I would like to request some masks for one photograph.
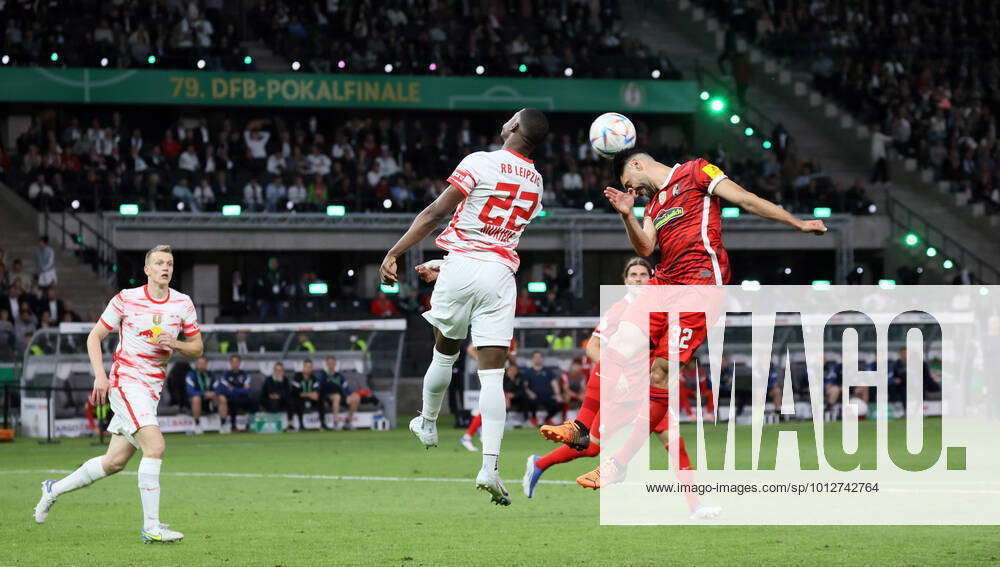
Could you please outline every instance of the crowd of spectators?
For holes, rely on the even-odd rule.
[[[924,0],[913,2],[868,2],[860,0],[749,2],[730,0],[708,0],[708,4],[717,15],[754,42],[787,59],[788,63],[812,74],[814,86],[872,128],[873,182],[889,181],[885,159],[888,152],[917,160],[923,167],[932,169],[936,180],[948,181],[953,192],[961,193],[969,203],[982,203],[987,213],[1000,213],[1000,144],[997,140],[997,118],[1000,113],[1000,44],[995,40],[1000,29],[1000,9],[994,1],[964,0],[946,3]]]
[[[189,408],[195,423],[194,434],[203,433],[201,417],[211,410],[219,415],[221,433],[231,433],[237,426],[237,414],[252,414],[258,411],[286,414],[289,429],[301,431],[308,429],[303,416],[308,412],[316,412],[320,429],[353,429],[355,414],[361,404],[378,404],[364,376],[353,373],[348,375],[338,369],[338,362],[335,356],[326,356],[324,369],[316,370],[311,359],[302,360],[300,372],[286,371],[284,362],[276,362],[270,375],[255,384],[251,372],[242,368],[242,356],[232,353],[229,357],[229,369],[219,373],[208,370],[208,359],[203,356],[197,359],[194,367],[185,374],[183,384],[176,381],[167,384],[172,399],[180,401],[181,408]],[[345,416],[340,413],[343,406],[348,410]]]
[[[35,262],[36,272],[31,274],[20,258],[8,258],[4,250],[0,249],[0,323],[0,360],[10,360],[23,354],[39,328],[56,328],[60,322],[79,322],[81,319],[70,302],[62,299],[57,291],[52,248],[48,244],[48,239],[43,237],[39,241]],[[36,354],[54,351],[53,345],[38,344],[33,347]],[[46,265],[40,261],[50,261]]]
[[[344,205],[348,211],[415,212],[438,196],[454,166],[469,152],[497,150],[502,145],[495,126],[476,128],[470,119],[439,116],[409,120],[364,114],[326,124],[313,115],[297,120],[287,117],[239,119],[223,116],[211,124],[206,118],[179,117],[170,128],[152,133],[127,122],[140,119],[114,110],[106,117],[93,117],[88,121],[41,112],[17,139],[14,155],[4,170],[7,180],[39,208],[58,211],[67,208],[115,210],[120,203],[138,203],[143,211],[217,211],[225,204],[238,204],[252,212],[324,211],[329,204]],[[869,204],[860,184],[845,191],[835,187],[815,160],[801,159],[785,135],[785,143],[763,157],[734,158],[722,145],[704,154],[745,187],[798,212],[811,212],[813,206],[829,206],[836,212],[865,213]],[[545,182],[543,206],[610,211],[601,191],[608,184],[609,166],[593,152],[583,129],[570,122],[554,130],[532,156]],[[656,155],[680,162],[695,157],[688,148],[654,149]],[[638,123],[640,141],[647,142],[650,134],[647,124]]]
[[[557,3],[534,0],[489,3],[419,0],[397,0],[373,3],[338,0],[303,2],[265,0],[228,4],[220,0],[125,1],[101,3],[73,0],[66,2],[30,2],[13,0],[0,4],[3,53],[16,65],[108,66],[114,68],[149,67],[247,71],[256,68],[242,42],[260,40],[287,63],[300,62],[295,71],[381,73],[390,64],[394,71],[409,74],[474,75],[480,65],[488,76],[565,76],[568,67],[574,77],[648,77],[655,68],[667,79],[679,75],[664,54],[657,54],[626,33],[617,0],[569,0]]]

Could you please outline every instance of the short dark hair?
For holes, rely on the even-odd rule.
[[[313,364],[313,362],[311,359],[307,358],[303,360],[303,365],[308,363],[309,364]]]
[[[539,350],[536,350],[531,353],[532,358],[535,354],[543,355],[541,354],[543,353]]]
[[[519,131],[522,137],[533,146],[537,146],[543,142],[549,130],[549,126],[547,118],[544,113],[535,108],[525,108],[520,112],[519,121]]]
[[[630,269],[635,266],[643,266],[651,277],[653,273],[653,269],[650,263],[643,258],[636,256],[630,258],[626,263],[622,275],[623,281],[627,276]]]
[[[632,158],[638,155],[649,155],[647,151],[635,145],[634,147],[620,152],[616,154],[613,159],[613,167],[614,183],[616,184],[620,183],[621,176],[626,166]]]

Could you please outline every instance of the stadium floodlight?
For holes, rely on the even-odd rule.
[[[699,98],[703,101],[707,101],[710,97],[710,93],[707,91],[701,91]]]
[[[652,79],[659,79],[661,76],[661,72],[659,69],[656,69],[652,70],[651,75]]]
[[[570,67],[566,67],[564,70],[564,76],[567,77],[572,77],[573,73],[573,69]]]
[[[734,125],[739,124],[741,120],[741,118],[738,114],[734,114],[730,116],[729,121]]]
[[[485,67],[482,65],[478,65],[475,69],[475,73],[478,75],[483,75],[485,71]]]
[[[346,68],[346,62],[343,60],[339,60],[337,65],[338,69],[342,69]]]
[[[382,203],[382,204],[385,209],[389,209],[392,207],[392,203],[391,199],[386,198]]]
[[[525,73],[527,70],[527,65],[523,63],[518,66],[518,71],[521,73]]]
[[[584,205],[584,209],[587,211],[592,211],[594,207],[594,206],[593,202],[589,201],[587,201]]]
[[[864,268],[861,266],[857,266],[855,272],[859,275],[864,273]]]
[[[770,150],[772,148],[772,144],[770,140],[766,140],[762,142],[762,148],[766,150]]]
[[[244,64],[246,65],[250,65],[253,63],[253,59],[250,55],[246,55],[243,60]]]
[[[74,199],[71,203],[71,207],[75,210],[79,209],[80,207],[80,201],[76,199]]]
[[[792,272],[792,268],[788,267],[785,267],[783,271],[784,274],[786,275],[790,275]]]
[[[353,269],[348,269],[347,272],[347,276],[350,277],[354,277],[355,273],[355,270]]]
[[[867,209],[870,215],[871,214],[875,214],[877,211],[877,206],[874,204],[870,204]]]
[[[740,216],[740,209],[737,207],[723,207],[720,215],[724,218],[736,218]]]
[[[308,284],[308,293],[311,295],[327,295],[328,291],[328,284],[325,282],[312,282]]]
[[[327,216],[345,216],[346,212],[346,207],[343,205],[328,205],[326,211]]]
[[[917,245],[919,242],[919,237],[914,233],[909,233],[904,236],[904,244],[911,247]]]
[[[293,211],[294,209],[294,202],[290,200],[286,202],[286,209],[290,211]]]
[[[151,65],[156,64],[157,60],[156,56],[154,54],[150,54],[147,58],[147,63]]]
[[[176,207],[178,211],[184,211],[185,207],[185,205],[183,201],[179,201]]]
[[[530,293],[545,293],[547,290],[547,286],[546,282],[542,281],[536,282],[528,282],[527,288]]]
[[[395,294],[399,293],[400,286],[399,286],[398,282],[390,285],[384,284],[380,284],[380,291],[387,294]]]
[[[829,290],[831,287],[831,282],[828,280],[814,280],[811,285],[812,285],[813,289],[818,290]]]
[[[748,291],[756,291],[760,290],[761,286],[760,282],[757,280],[743,280],[741,283],[741,289]]]
[[[813,211],[813,216],[817,218],[827,218],[831,217],[832,211],[830,207],[815,207]]]
[[[433,62],[429,64],[428,69],[433,72],[437,70],[437,66],[435,62]]]
[[[644,215],[645,207],[639,206],[634,206],[633,209],[633,213],[635,217],[642,218]]]
[[[229,205],[223,205],[221,209],[221,214],[224,216],[240,216],[242,211],[241,205],[235,204],[231,204]]]
[[[946,259],[942,264],[943,269],[948,270],[954,268],[954,263],[951,259]]]
[[[932,258],[936,256],[938,252],[937,252],[936,248],[932,247],[927,247],[926,252],[927,257],[931,257]]]
[[[204,69],[206,65],[206,61],[203,59],[199,59],[196,63],[196,67],[199,69]]]
[[[391,63],[387,63],[384,67],[384,68],[385,73],[392,73],[392,72],[394,68],[392,64]]]
[[[9,64],[10,60],[10,56],[6,54],[5,54],[1,57],[0,58],[0,63],[1,61],[3,65],[5,65]]]
[[[878,282],[878,286],[883,289],[895,289],[896,285],[896,281],[893,279],[880,279]]]
[[[296,60],[291,63],[291,68],[293,71],[297,71],[301,68],[301,64],[300,62]]]
[[[917,274],[923,274],[924,270],[925,269],[921,266],[918,266],[915,271],[916,271]]]
[[[712,99],[709,103],[709,107],[713,113],[721,113],[725,108],[725,103],[722,98],[717,98]]]
[[[109,63],[109,61],[107,57],[102,57],[99,62],[101,67],[107,67],[107,66]]]
[[[119,214],[125,216],[133,216],[138,215],[140,211],[138,204],[127,203],[125,204],[120,204],[119,209]]]

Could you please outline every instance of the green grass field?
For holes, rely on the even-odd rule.
[[[519,482],[508,483],[515,502],[505,509],[488,503],[488,496],[474,489],[472,479],[479,466],[479,455],[467,452],[457,444],[458,430],[444,429],[441,447],[428,451],[419,448],[407,430],[215,436],[169,435],[162,479],[162,520],[186,535],[184,541],[174,545],[143,545],[138,538],[141,516],[135,478],[138,456],[123,473],[62,497],[45,525],[36,525],[31,517],[41,479],[62,477],[65,471],[104,451],[86,439],[65,440],[55,445],[41,445],[27,438],[0,447],[0,566],[35,566],[201,565],[222,566],[419,565],[784,565],[851,564],[872,565],[997,564],[1000,560],[1000,538],[995,527],[755,527],[751,526],[601,527],[598,521],[599,495],[572,484],[542,484],[531,501],[522,496]],[[544,452],[553,447],[531,430],[513,430],[504,438],[503,478],[520,479],[526,454]],[[561,465],[547,472],[544,480],[571,480],[597,463],[596,459]],[[283,475],[384,477],[380,479],[287,478]],[[454,479],[458,482],[384,479]]]

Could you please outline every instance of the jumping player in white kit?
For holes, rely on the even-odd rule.
[[[547,117],[538,109],[526,108],[517,112],[502,126],[503,149],[491,152],[476,152],[466,156],[447,179],[448,188],[415,218],[410,228],[387,254],[380,269],[382,281],[391,284],[397,280],[397,259],[411,247],[417,245],[452,214],[448,227],[437,237],[436,244],[448,253],[443,262],[431,300],[431,309],[423,315],[434,327],[436,342],[431,363],[424,377],[422,414],[410,422],[410,429],[426,447],[436,446],[438,439],[436,423],[443,397],[452,376],[452,368],[471,326],[472,343],[478,351],[482,426],[483,463],[476,479],[477,488],[490,492],[493,503],[510,505],[510,497],[498,473],[498,460],[506,413],[503,385],[504,365],[513,334],[516,294],[515,274],[520,264],[516,248],[523,229],[541,211],[542,179],[528,156],[545,138],[548,132]]]
[[[194,305],[190,297],[169,288],[173,270],[173,255],[170,246],[158,245],[146,253],[144,271],[149,281],[142,287],[123,290],[112,299],[87,339],[88,352],[95,379],[89,402],[96,405],[109,402],[114,415],[108,429],[112,436],[106,454],[89,460],[68,476],[58,481],[47,480],[42,483],[42,496],[35,509],[35,522],[44,523],[53,505],[61,494],[86,486],[101,478],[121,471],[139,448],[143,453],[138,470],[138,483],[143,513],[143,526],[139,534],[143,542],[173,542],[183,538],[183,534],[169,529],[159,521],[159,476],[165,444],[156,416],[159,394],[166,377],[166,365],[172,353],[177,352],[189,358],[196,358],[202,354],[203,346]],[[101,343],[113,329],[120,333],[109,380],[104,367]],[[177,340],[182,334],[186,340]]]

